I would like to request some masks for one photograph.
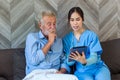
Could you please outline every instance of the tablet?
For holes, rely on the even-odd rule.
[[[77,46],[79,47],[74,47],[70,49],[70,54],[71,52],[75,53],[77,50],[81,56],[83,51],[84,52],[86,57],[87,52],[87,46]],[[73,61],[73,60],[69,58],[68,62],[69,61]]]

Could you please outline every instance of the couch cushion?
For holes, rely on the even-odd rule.
[[[23,48],[21,49],[16,49],[16,53],[15,51],[13,59],[14,61],[14,66],[13,64],[14,70],[14,80],[22,80],[25,76],[25,60],[24,49]]]
[[[120,80],[120,73],[118,74],[112,74],[112,80]]]
[[[0,77],[0,80],[8,80],[6,78],[2,77]]]
[[[105,41],[107,42],[102,42],[102,46],[103,50],[102,58],[108,66],[110,69],[111,73],[119,73],[120,71],[120,61],[119,63],[120,59],[120,39],[114,39],[116,40]]]
[[[6,80],[13,80],[13,53],[16,51],[13,49],[6,49],[4,50],[0,50],[0,75],[5,77],[6,78],[8,79]]]

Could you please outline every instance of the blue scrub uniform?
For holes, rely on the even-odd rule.
[[[79,40],[76,39],[73,32],[71,32],[64,37],[63,40],[64,52],[66,53],[67,59],[67,64],[70,66],[74,64],[76,65],[76,71],[74,73],[78,78],[80,80],[111,80],[110,73],[109,69],[108,68],[105,64],[101,59],[102,50],[98,37],[94,32],[89,30],[85,30],[81,35]],[[86,46],[88,47],[88,51],[86,55],[87,63],[86,65],[83,65],[79,62],[75,61],[69,62],[68,59],[70,53],[70,49],[73,47],[77,47],[78,46]]]

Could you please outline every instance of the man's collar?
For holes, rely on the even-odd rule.
[[[39,34],[39,38],[45,38],[45,37],[41,31],[40,29]]]

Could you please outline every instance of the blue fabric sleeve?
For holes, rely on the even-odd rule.
[[[65,53],[62,53],[60,57],[61,68],[64,68],[68,71],[66,72],[70,72],[70,68],[66,63],[66,58]]]
[[[97,63],[98,60],[97,53],[91,53],[89,59],[88,57],[86,66],[89,65],[96,63]]]
[[[102,54],[102,49],[100,44],[99,39],[96,33],[93,32],[91,36],[89,37],[92,38],[92,39],[89,46],[90,50],[90,53],[97,53],[98,55]]]
[[[66,35],[63,39],[63,52],[65,53],[66,59],[66,63],[70,66],[71,66],[76,62],[74,61],[69,62],[69,60],[68,62],[70,52],[71,40],[71,33],[70,35]]]
[[[27,63],[31,64],[32,65],[38,65],[41,61],[45,59],[45,56],[42,50],[40,49],[38,49],[38,42],[36,36],[32,35],[34,34],[30,34],[27,36],[26,43],[25,54]]]
[[[89,38],[90,40],[89,46],[90,54],[90,55],[87,59],[87,65],[85,66],[90,65],[96,63],[98,60],[98,55],[101,55],[102,54],[102,50],[101,45],[99,41],[99,39],[96,33],[92,32]]]

